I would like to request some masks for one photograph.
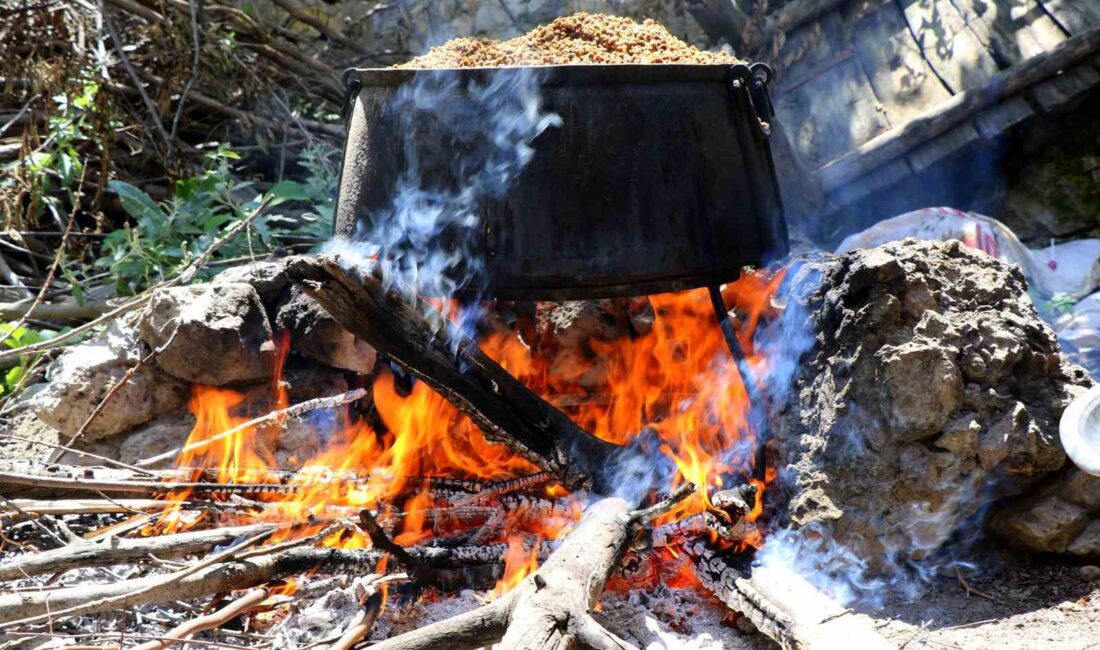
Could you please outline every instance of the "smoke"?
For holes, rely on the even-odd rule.
[[[793,570],[843,605],[875,609],[883,607],[887,597],[897,597],[909,603],[922,596],[932,579],[958,568],[970,569],[975,566],[966,560],[974,546],[982,537],[983,523],[992,500],[979,493],[992,487],[970,479],[962,484],[952,499],[938,507],[922,502],[911,503],[902,536],[881,536],[884,548],[872,558],[865,551],[875,545],[852,534],[848,545],[836,541],[835,529],[839,522],[815,521],[797,529],[789,528],[770,532],[764,547],[756,554],[755,563],[764,566],[780,564]],[[960,517],[960,513],[972,505],[978,504],[968,516]]]
[[[888,595],[908,600],[918,599],[933,578],[958,568],[972,567],[966,559],[983,535],[983,523],[997,491],[996,478],[945,473],[938,480],[931,476],[922,477],[936,493],[951,494],[944,502],[910,501],[900,527],[881,531],[875,539],[863,539],[845,518],[874,519],[873,513],[860,512],[858,503],[839,504],[846,511],[835,520],[816,520],[805,525],[769,531],[764,547],[756,554],[755,562],[762,565],[782,563],[843,604],[878,609]],[[756,334],[755,347],[768,361],[758,381],[763,387],[773,416],[785,408],[798,408],[806,396],[793,394],[802,364],[816,341],[818,326],[810,320],[809,298],[823,282],[813,265],[794,265],[774,298],[785,307],[779,318],[761,327]],[[883,442],[873,437],[880,426],[871,414],[865,415],[856,403],[848,403],[844,416],[848,426],[832,428],[823,461],[857,474],[866,458],[874,458]],[[772,503],[782,510],[793,490],[795,468],[779,467]],[[799,445],[799,431],[772,431],[791,445]],[[757,421],[757,427],[773,426],[783,418],[773,417],[772,422]],[[783,518],[771,515],[773,522]]]
[[[482,217],[487,202],[501,199],[534,155],[531,142],[546,129],[562,124],[558,115],[542,110],[539,74],[533,70],[516,68],[492,71],[477,79],[453,71],[427,70],[418,72],[414,80],[400,87],[385,109],[396,126],[405,166],[399,172],[390,205],[361,219],[352,245],[336,241],[329,249],[359,257],[376,257],[387,281],[400,283],[422,295],[444,298],[460,297],[472,302],[484,296],[489,281],[482,238],[485,224]]]

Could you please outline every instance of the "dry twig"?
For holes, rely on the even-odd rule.
[[[164,461],[170,460],[179,454],[199,450],[215,442],[237,434],[242,431],[270,424],[282,424],[289,417],[299,417],[314,410],[336,408],[366,397],[367,391],[361,387],[338,395],[313,399],[278,410],[269,413],[240,424],[225,431],[212,436],[137,462],[137,467],[150,467]]]

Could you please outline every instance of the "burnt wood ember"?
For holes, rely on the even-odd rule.
[[[480,350],[475,341],[460,330],[426,302],[383,278],[379,266],[349,269],[339,257],[321,256],[315,258],[295,257],[287,266],[288,276],[347,329],[422,380],[467,415],[479,426],[487,439],[507,445],[549,473],[567,489],[574,490],[590,486],[596,493],[609,493],[614,485],[614,456],[622,448],[599,439],[581,429],[563,413],[532,392]]]
[[[741,518],[728,522],[710,513],[697,513],[653,529],[648,545],[655,548],[670,546],[692,539],[703,538],[712,533],[719,540],[735,543],[743,542],[753,534],[758,532],[757,526]]]
[[[752,510],[756,500],[758,489],[756,485],[751,483],[746,483],[727,490],[722,490],[714,492],[709,499],[714,507],[724,511],[735,511],[742,515]]]

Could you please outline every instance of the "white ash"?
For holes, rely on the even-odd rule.
[[[354,620],[361,609],[361,603],[377,588],[373,583],[378,576],[355,577],[347,587],[333,585],[315,599],[303,598],[308,605],[300,605],[270,630],[275,647],[294,647],[338,638]],[[313,591],[306,586],[306,591]]]
[[[635,589],[625,594],[607,592],[600,599],[601,611],[595,612],[594,617],[610,631],[646,650],[736,650],[774,647],[766,638],[758,634],[746,635],[726,622],[733,619],[730,611],[714,603],[698,590],[674,588],[659,585],[648,592]]]
[[[594,614],[598,621],[612,632],[646,650],[743,650],[774,647],[760,634],[746,635],[725,622],[730,611],[711,602],[703,593],[692,589],[678,589],[659,586],[648,592],[633,590],[627,594],[607,592],[600,599],[601,610]],[[455,595],[423,599],[411,605],[397,604],[392,593],[385,613],[376,623],[369,638],[376,641],[392,637],[467,612],[485,603],[485,593],[465,590]]]

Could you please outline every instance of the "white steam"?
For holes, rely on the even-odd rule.
[[[486,201],[501,199],[533,156],[532,140],[548,128],[562,123],[558,115],[542,111],[538,74],[531,69],[504,69],[485,74],[482,83],[454,71],[418,71],[415,80],[400,87],[387,107],[397,126],[406,167],[400,171],[390,206],[361,221],[355,237],[360,254],[377,257],[386,278],[404,285],[423,295],[448,298],[461,296],[472,301],[484,296],[488,280],[483,240],[483,211]]]

